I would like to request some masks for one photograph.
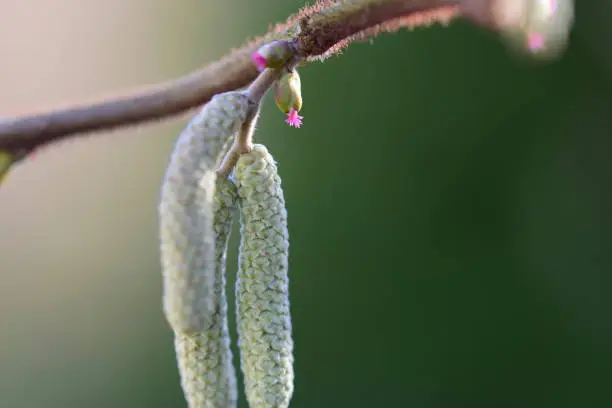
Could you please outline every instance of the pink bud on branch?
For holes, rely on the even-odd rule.
[[[259,53],[260,52],[256,52],[252,55],[252,59],[256,66],[258,70],[258,71],[262,71],[266,68],[267,64],[267,61],[264,56]]]
[[[489,7],[482,7],[486,0],[463,0],[463,13],[481,24],[500,32],[510,43],[514,48],[520,51],[526,51],[540,58],[550,59],[558,55],[565,49],[574,19],[574,0],[489,0]]]
[[[266,68],[280,68],[286,65],[296,54],[296,49],[292,42],[287,40],[278,40],[266,44],[258,49],[251,57],[257,68],[260,71]]]

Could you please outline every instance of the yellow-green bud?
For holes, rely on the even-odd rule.
[[[292,109],[297,112],[301,111],[302,104],[301,87],[301,83],[299,75],[295,69],[283,75],[274,85],[275,101],[278,108],[285,114],[289,114]]]

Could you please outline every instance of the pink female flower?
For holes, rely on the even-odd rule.
[[[251,58],[254,63],[259,71],[263,71],[266,67],[267,65],[267,61],[265,57],[258,52],[256,52],[252,54]]]
[[[302,124],[302,122],[303,116],[298,115],[298,111],[293,108],[291,108],[284,122],[293,127],[300,128]]]

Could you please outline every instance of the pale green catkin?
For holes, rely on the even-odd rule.
[[[228,308],[225,290],[226,282],[225,274],[228,239],[230,234],[233,214],[236,207],[237,191],[235,185],[227,179],[218,179],[216,183],[216,189],[213,206],[213,211],[216,252],[216,268],[214,290],[213,296],[215,313],[213,317],[211,326],[204,332],[189,334],[176,333],[175,338],[176,353],[181,377],[181,382],[189,408],[235,408],[237,401],[237,395],[236,374],[233,366],[227,317]]]
[[[252,152],[240,156],[234,171],[234,177],[238,190],[241,219],[241,237],[238,278],[236,288],[237,316],[241,365],[244,376],[246,396],[251,408],[281,408],[288,407],[294,388],[293,346],[289,299],[288,264],[288,239],[287,216],[280,178],[273,158],[263,145],[254,145]]]
[[[162,189],[159,208],[160,226],[160,242],[164,281],[163,305],[167,320],[175,332],[186,334],[204,332],[210,327],[215,313],[212,293],[214,288],[215,254],[213,228],[212,203],[217,165],[233,136],[243,123],[250,108],[246,93],[234,91],[216,95],[201,110],[180,135],[170,159]]]

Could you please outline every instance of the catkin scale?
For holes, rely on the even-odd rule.
[[[293,392],[293,346],[288,287],[288,241],[287,218],[283,194],[275,162],[265,147],[261,145],[255,145],[250,153],[244,154],[239,158],[234,171],[234,178],[238,190],[241,221],[241,238],[238,277],[236,287],[237,317],[241,365],[244,376],[246,396],[251,408],[287,408]]]
[[[181,134],[173,150],[162,187],[159,209],[160,227],[160,243],[164,282],[163,308],[168,322],[175,332],[186,334],[203,332],[210,326],[215,312],[212,293],[214,288],[215,254],[212,220],[212,204],[217,165],[235,133],[243,123],[251,106],[246,93],[236,91],[216,95],[199,112]]]
[[[236,406],[237,396],[236,374],[233,366],[227,318],[228,309],[225,288],[226,283],[225,270],[228,241],[231,229],[233,213],[236,207],[237,192],[234,184],[226,179],[217,179],[213,207],[213,228],[215,236],[216,258],[216,267],[213,300],[215,312],[210,327],[204,332],[188,334],[175,333],[175,347],[184,394],[190,408],[232,408]]]

